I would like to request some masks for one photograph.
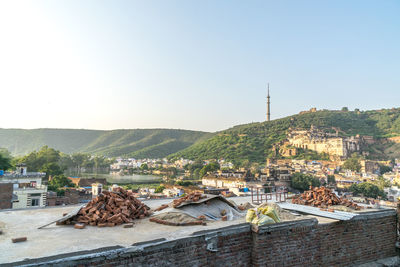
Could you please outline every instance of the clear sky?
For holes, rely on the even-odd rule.
[[[188,0],[102,1],[76,0],[40,1],[0,0],[0,92],[2,112],[0,128],[78,128],[101,129],[140,128],[174,128],[210,131],[220,130],[239,124],[265,120],[266,100],[266,84],[270,82],[272,119],[283,117],[314,107],[321,109],[339,109],[344,106],[363,110],[400,107],[400,1],[396,0],[288,1],[194,1]]]

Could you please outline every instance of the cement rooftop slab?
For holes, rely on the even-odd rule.
[[[244,218],[233,221],[220,221],[207,223],[207,226],[186,226],[180,227],[163,225],[151,222],[149,222],[149,218],[140,220],[136,220],[133,228],[124,228],[121,226],[101,228],[88,226],[81,230],[65,225],[58,226],[53,224],[43,229],[37,229],[38,227],[62,217],[62,214],[70,211],[76,208],[76,206],[67,206],[63,207],[55,207],[36,209],[14,210],[0,211],[0,229],[4,232],[0,237],[0,263],[7,263],[55,255],[118,245],[125,247],[132,245],[134,243],[152,240],[162,238],[169,240],[181,237],[188,236],[197,231],[216,229],[226,226],[238,224],[245,222]],[[149,200],[144,202],[153,209],[163,204],[173,201],[170,199],[163,200]],[[10,238],[23,237],[27,236],[27,241],[19,243],[12,243]],[[249,201],[249,197],[238,197],[233,200],[239,204]]]
[[[208,222],[206,226],[184,226],[180,227],[163,225],[151,222],[149,222],[149,218],[135,221],[133,228],[124,228],[121,226],[100,228],[88,226],[81,230],[65,225],[58,226],[54,224],[42,229],[37,228],[62,217],[62,214],[69,212],[78,206],[66,206],[64,207],[51,207],[36,209],[14,210],[0,211],[0,229],[3,233],[0,237],[0,264],[21,261],[25,259],[32,259],[51,256],[61,254],[98,249],[106,247],[117,246],[128,247],[135,243],[149,241],[162,238],[172,240],[181,237],[189,236],[195,232],[216,229],[223,227],[244,223],[246,218],[242,218],[234,221],[224,221]],[[156,208],[163,204],[170,203],[172,199],[163,199],[159,200],[148,200],[144,201],[150,208]],[[251,197],[235,197],[229,199],[234,201],[237,205],[247,202],[251,202]],[[27,236],[27,241],[19,243],[12,243],[10,238],[23,237]],[[316,216],[310,216],[317,218],[319,223],[331,223],[337,221]]]

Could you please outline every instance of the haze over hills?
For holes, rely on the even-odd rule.
[[[108,156],[123,156],[141,158],[160,158],[188,147],[203,138],[207,137],[209,133],[197,131],[169,129],[140,129],[104,131],[100,130],[68,129],[34,129],[30,130],[20,129],[0,129],[0,147],[6,148],[14,155],[22,155],[38,149],[43,146],[46,145],[66,153],[82,152]]]
[[[272,146],[285,138],[289,128],[301,128],[308,129],[312,125],[319,127],[328,128],[334,127],[340,129],[341,135],[369,135],[380,141],[368,148],[372,157],[389,159],[400,156],[400,144],[386,141],[388,137],[400,136],[400,108],[366,111],[335,111],[325,110],[295,115],[267,122],[254,123],[236,126],[226,130],[215,133],[211,133],[196,131],[168,129],[141,129],[104,131],[100,130],[65,129],[35,129],[31,130],[17,129],[0,129],[0,147],[6,148],[14,155],[26,154],[45,145],[67,153],[82,152],[107,156],[120,156],[140,158],[159,158],[167,156],[172,159],[181,157],[191,159],[214,159],[223,158],[235,162],[240,162],[247,160],[254,162],[264,162],[267,157],[272,155]]]

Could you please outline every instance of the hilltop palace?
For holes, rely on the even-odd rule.
[[[332,156],[342,158],[346,158],[350,156],[353,152],[360,152],[363,145],[373,143],[373,138],[369,136],[362,136],[358,135],[349,137],[340,137],[337,130],[336,133],[329,133],[315,127],[311,126],[310,130],[290,130],[287,136],[287,142],[292,146],[299,148],[311,150],[315,151],[319,153],[326,153]]]

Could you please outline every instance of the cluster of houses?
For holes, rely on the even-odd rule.
[[[45,173],[37,172],[28,172],[25,164],[18,164],[14,172],[3,172],[0,176],[0,209],[19,209],[40,207],[84,203],[90,201],[94,195],[95,196],[101,192],[104,184],[106,184],[106,179],[91,178],[85,179],[69,177],[70,180],[75,184],[75,188],[66,188],[64,196],[57,196],[56,192],[48,191],[48,187],[43,183],[43,179],[46,175]]]
[[[102,192],[103,188],[107,183],[106,178],[89,178],[67,177],[74,185],[74,187],[65,188],[64,195],[61,196],[54,192],[48,190],[48,186],[43,183],[46,174],[39,172],[28,172],[25,164],[21,164],[17,166],[15,171],[9,172],[4,172],[0,173],[0,209],[18,209],[64,205],[71,205],[88,202]],[[154,198],[177,197],[182,195],[186,192],[182,187],[174,186],[169,188],[165,188],[162,193],[155,193],[155,188],[141,188],[135,194],[136,197],[143,198]]]
[[[8,209],[15,208],[13,209],[35,207],[41,207],[46,206],[47,200],[47,186],[42,184],[42,179],[47,174],[38,172],[27,172],[27,168],[24,164],[16,165],[16,170],[13,172],[2,173],[0,184],[0,209]]]
[[[117,158],[115,162],[110,166],[110,168],[112,172],[117,172],[122,170],[139,168],[143,165],[145,164],[150,168],[165,168],[174,167],[183,168],[187,164],[191,164],[194,162],[193,161],[181,159],[182,160],[172,163],[170,163],[166,158],[162,159],[146,159],[124,158]]]
[[[301,173],[311,175],[320,179],[321,183],[324,184],[328,182],[328,176],[331,175],[335,177],[337,188],[346,188],[350,186],[354,183],[369,182],[374,181],[380,177],[380,165],[390,165],[390,162],[382,161],[363,160],[360,162],[361,166],[360,172],[356,172],[341,168],[343,161],[321,161],[303,160],[281,159],[268,159],[265,167],[260,172],[253,174],[247,170],[220,170],[209,174],[202,178],[202,185],[211,188],[225,189],[239,195],[247,188],[263,188],[270,187],[272,191],[279,190],[289,190],[291,182],[291,175],[295,173]],[[383,174],[383,178],[393,184],[400,184],[400,162],[396,162],[392,171]],[[391,191],[396,190],[393,187]]]
[[[340,168],[344,161],[320,161],[285,159],[268,159],[265,167],[253,173],[247,169],[233,169],[233,164],[223,160],[217,161],[221,166],[220,170],[208,174],[202,178],[202,184],[205,192],[216,192],[229,191],[236,195],[247,195],[251,188],[268,188],[272,191],[284,191],[290,188],[292,173],[302,173],[312,175],[320,179],[321,183],[326,183],[329,175],[334,175],[337,188],[346,188],[355,183],[374,181],[381,176],[380,166],[384,165],[391,166],[392,170],[382,175],[385,180],[389,181],[392,187],[384,189],[389,199],[394,200],[400,197],[400,161],[396,160],[394,165],[390,165],[390,162],[380,161],[362,160],[360,173]],[[101,193],[103,186],[107,184],[107,179],[68,177],[76,187],[66,188],[64,196],[59,196],[54,192],[50,192],[42,181],[46,174],[38,172],[28,172],[25,164],[19,164],[13,172],[0,173],[0,209],[15,209],[84,203]],[[155,160],[118,159],[112,168],[118,168],[138,166],[145,163],[150,167],[160,164],[165,168],[169,167],[182,168],[188,164],[193,164],[193,161],[182,159],[170,164],[167,160]],[[186,189],[181,186],[169,186],[161,192],[155,193],[155,189],[143,188],[136,193],[137,197],[153,198],[174,197],[183,195]],[[211,162],[203,161],[204,165]]]
[[[172,167],[177,168],[175,169],[183,170],[186,165],[194,164],[194,160],[185,159],[181,158],[172,162],[165,158],[161,159],[146,159],[124,158],[117,158],[115,162],[109,166],[112,172],[118,172],[122,170],[140,168],[144,163],[151,169],[155,169],[162,168],[166,169]],[[235,166],[230,162],[220,158],[217,162],[218,162],[222,170],[223,169],[231,169]],[[204,160],[203,163],[205,165],[209,164],[213,160]]]

